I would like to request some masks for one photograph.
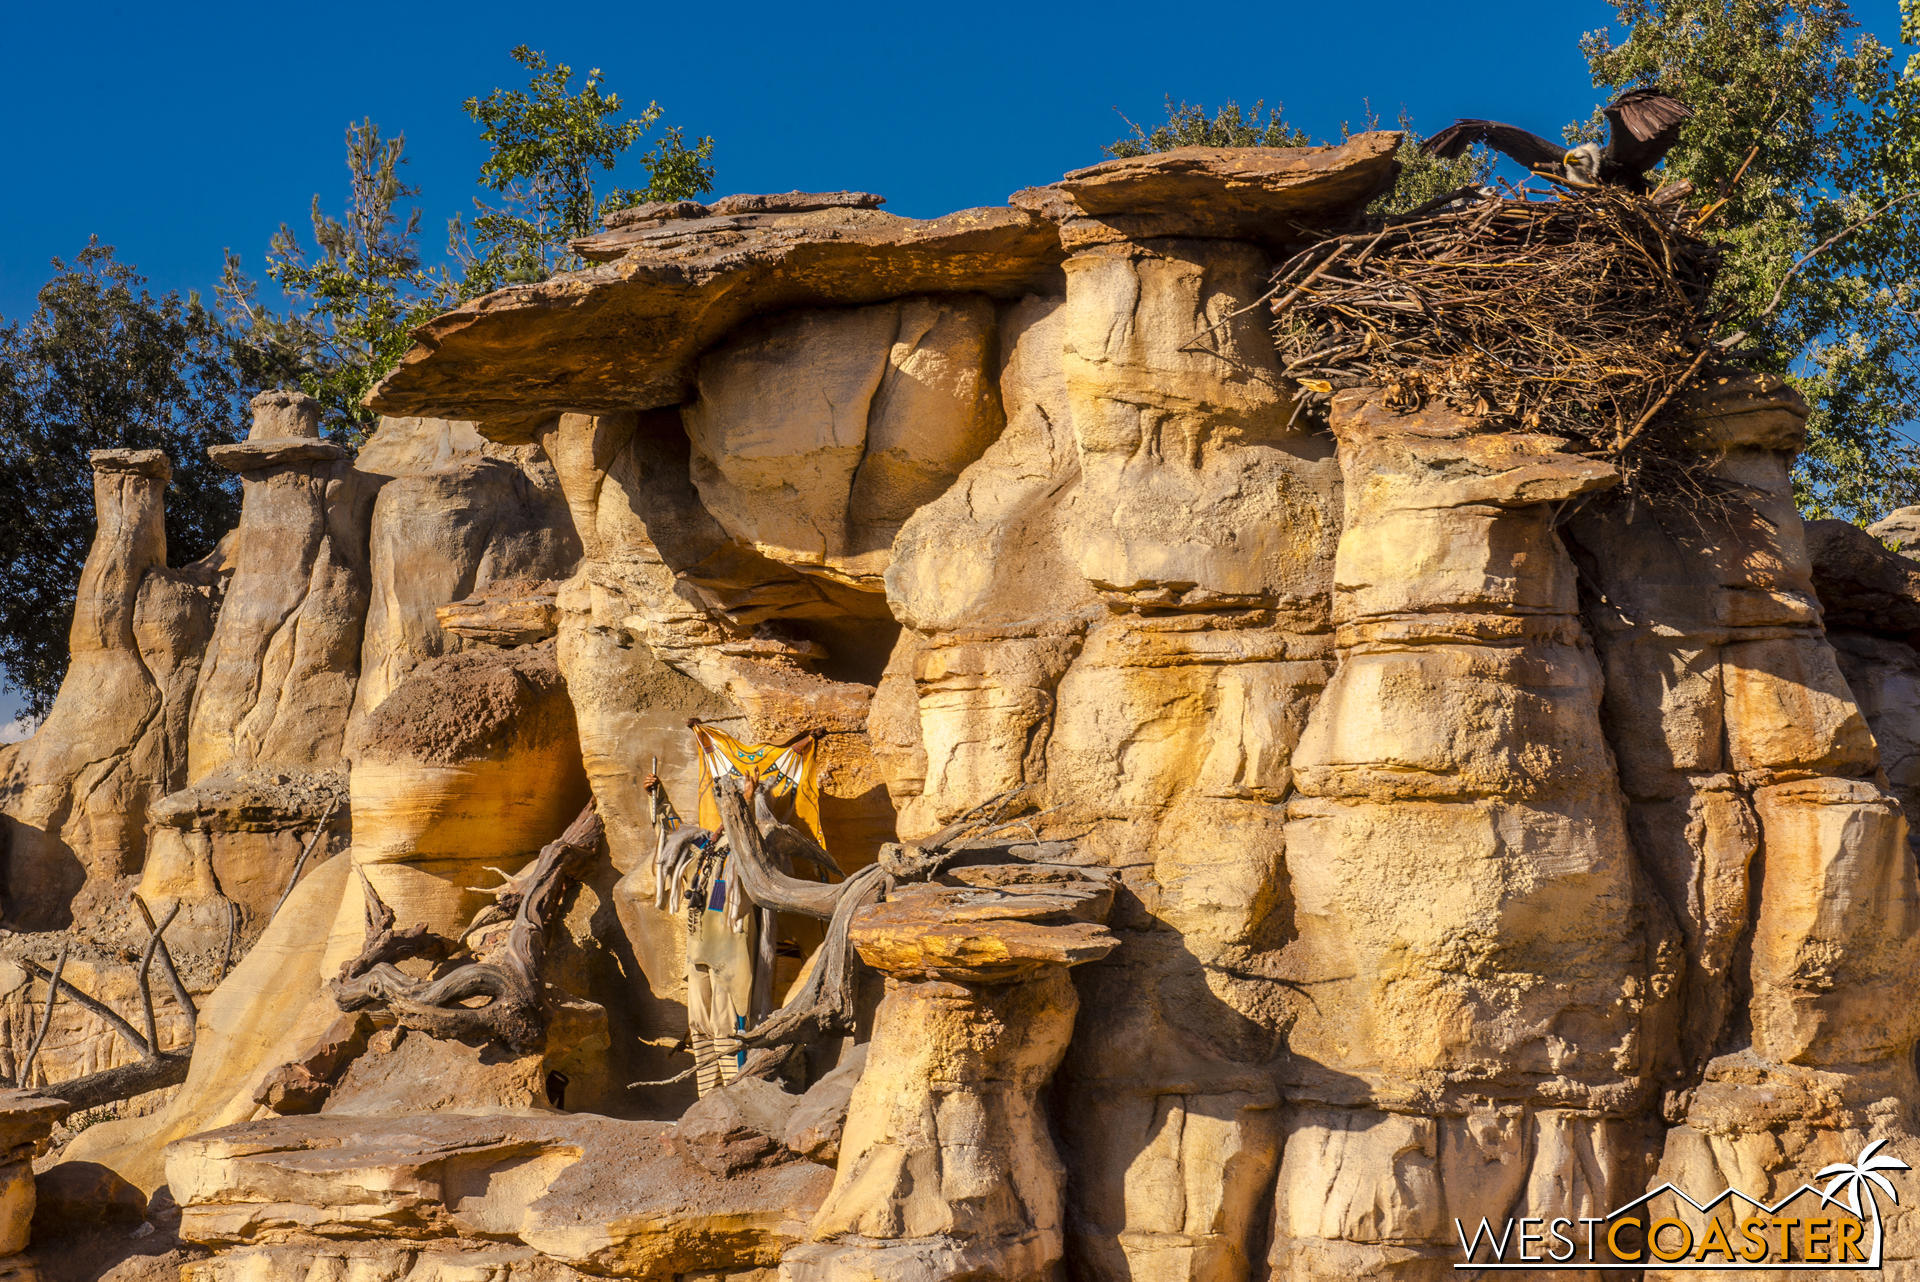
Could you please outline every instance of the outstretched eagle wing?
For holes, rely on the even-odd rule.
[[[1487,144],[1530,169],[1558,166],[1566,155],[1566,148],[1521,128],[1501,122],[1475,119],[1461,119],[1427,139],[1422,145],[1422,150],[1445,159],[1456,159],[1475,143]]]
[[[1633,173],[1642,173],[1656,165],[1678,140],[1681,125],[1694,115],[1693,109],[1676,99],[1655,90],[1642,88],[1629,91],[1603,110],[1611,128],[1607,151],[1610,160]]]

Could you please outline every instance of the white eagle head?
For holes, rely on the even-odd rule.
[[[1574,188],[1589,189],[1602,185],[1599,174],[1603,151],[1597,143],[1589,142],[1568,151],[1563,158],[1565,180]]]

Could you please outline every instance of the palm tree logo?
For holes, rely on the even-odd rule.
[[[1875,1154],[1890,1141],[1882,1139],[1869,1144],[1861,1151],[1854,1163],[1835,1163],[1820,1170],[1816,1178],[1832,1178],[1820,1196],[1824,1204],[1844,1205],[1856,1218],[1862,1218],[1861,1194],[1864,1189],[1874,1228],[1873,1265],[1880,1263],[1882,1227],[1875,1188],[1882,1190],[1897,1205],[1899,1198],[1894,1186],[1880,1171],[1911,1170],[1907,1163],[1895,1157]],[[1835,1195],[1844,1188],[1844,1196]]]

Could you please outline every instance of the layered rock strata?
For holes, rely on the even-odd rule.
[[[225,1128],[176,1143],[167,1151],[168,1182],[182,1208],[181,1237],[220,1249],[217,1257],[193,1270],[204,1282],[300,1282],[319,1273],[426,1280],[453,1276],[616,1277],[664,1281],[686,1275],[722,1275],[771,1267],[800,1233],[831,1177],[820,1165],[796,1162],[732,1180],[717,1179],[666,1140],[664,1124],[595,1118],[480,1116],[444,1113],[403,1118],[284,1118]]]
[[[69,1109],[65,1102],[18,1090],[0,1091],[0,1179],[0,1258],[17,1255],[29,1245],[37,1204],[33,1159],[48,1138],[54,1125],[65,1117]]]
[[[155,1142],[175,1140],[173,1182],[211,1277],[658,1276],[782,1269],[789,1278],[1441,1279],[1461,1263],[1452,1220],[1598,1216],[1669,1178],[1703,1200],[1729,1185],[1771,1199],[1873,1143],[1914,1162],[1916,878],[1907,822],[1920,572],[1849,531],[1803,531],[1786,479],[1806,411],[1777,381],[1722,375],[1682,403],[1710,498],[1684,512],[1561,442],[1447,406],[1341,387],[1325,428],[1308,421],[1256,316],[1276,260],[1359,210],[1391,177],[1396,135],[1367,134],[1326,150],[1187,150],[1102,164],[993,208],[922,223],[818,192],[648,208],[579,243],[593,268],[506,291],[437,319],[373,399],[386,412],[472,420],[390,419],[348,474],[277,400],[235,458],[300,538],[275,589],[318,602],[366,598],[362,641],[319,664],[243,609],[213,645],[220,662],[245,629],[259,688],[227,750],[223,788],[312,787],[343,759],[353,855],[311,870],[203,1014],[193,1073],[159,1119],[92,1127],[71,1148],[156,1187]],[[826,843],[849,870],[878,856],[893,884],[852,933],[887,994],[839,1035],[691,1111],[683,1070],[685,917],[654,908],[649,772],[692,811],[688,717],[767,743],[819,731]],[[402,928],[457,934],[497,880],[563,827],[591,790],[607,851],[562,902],[548,957],[554,989],[605,1011],[560,1033],[577,1058],[461,1046],[342,1019],[325,986],[366,944],[371,885]],[[1026,850],[1027,867],[967,864],[924,884],[901,843]],[[146,857],[153,887],[228,882],[184,857]],[[1895,1271],[1917,1258],[1910,1212],[1884,1207]],[[183,834],[261,802],[179,803]],[[773,939],[788,976],[814,940],[784,924]],[[557,1118],[564,1105],[682,1124]]]
[[[1066,1050],[1078,1003],[1066,969],[1105,955],[1119,942],[1101,927],[1113,893],[1104,880],[1065,870],[1010,886],[995,885],[994,869],[968,869],[960,885],[905,886],[895,900],[861,911],[851,935],[862,959],[888,976],[887,992],[876,1013],[872,1050],[851,1102],[833,1187],[810,1224],[811,1241],[785,1253],[780,1274],[787,1282],[982,1277],[1046,1277],[1060,1266],[1064,1252],[1062,1198],[1064,1174],[1038,1099]]]
[[[1658,1178],[1700,1193],[1732,1185],[1758,1196],[1781,1197],[1831,1163],[1851,1160],[1873,1139],[1891,1140],[1890,1153],[1915,1161],[1912,1052],[1920,1027],[1910,995],[1920,891],[1901,805],[1884,787],[1877,746],[1823,627],[1801,522],[1793,509],[1788,468],[1804,434],[1805,407],[1775,380],[1724,380],[1692,397],[1700,446],[1741,498],[1721,512],[1688,516],[1604,509],[1575,520],[1571,534],[1595,585],[1597,635],[1609,674],[1607,712],[1623,785],[1641,816],[1635,846],[1682,926],[1689,958],[1680,1064],[1665,1104],[1666,1130]],[[1895,1210],[1887,1257],[1906,1268],[1916,1250]]]
[[[1662,1086],[1676,1022],[1669,995],[1681,975],[1679,938],[1635,863],[1601,720],[1602,673],[1580,619],[1574,565],[1551,533],[1560,511],[1619,480],[1609,465],[1568,452],[1558,439],[1498,432],[1438,408],[1397,416],[1364,392],[1336,396],[1331,417],[1347,482],[1345,525],[1333,571],[1339,664],[1295,752],[1286,849],[1297,935],[1286,952],[1304,992],[1288,1041],[1286,1121],[1271,1254],[1275,1278],[1449,1277],[1457,1248],[1451,1220],[1604,1213],[1644,1187],[1649,1165],[1643,1114]]]

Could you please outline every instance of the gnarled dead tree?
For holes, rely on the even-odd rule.
[[[1039,862],[1065,858],[1072,851],[1072,842],[1040,842],[1031,825],[1045,810],[1002,821],[1022,801],[1026,788],[1010,790],[988,799],[934,836],[914,846],[884,846],[879,861],[832,885],[791,877],[780,861],[800,858],[837,872],[839,865],[800,828],[778,821],[755,797],[757,782],[733,774],[716,781],[715,795],[742,892],[758,908],[827,920],[827,933],[806,983],[741,1039],[752,1050],[738,1075],[746,1078],[776,1076],[796,1047],[830,1036],[845,1035],[853,1031],[856,977],[863,966],[849,943],[852,920],[862,908],[886,898],[900,882],[925,880],[961,858]],[[662,1082],[634,1082],[629,1088],[668,1085],[692,1075],[692,1070]],[[1026,841],[1003,837],[1011,829],[1026,829]]]
[[[18,1075],[23,1084],[51,1025],[51,1008],[60,993],[101,1019],[142,1056],[137,1061],[39,1088],[42,1093],[65,1101],[78,1112],[184,1082],[187,1075],[193,1043],[167,1051],[160,1048],[149,974],[156,956],[181,1009],[193,1026],[198,1013],[162,937],[181,909],[178,901],[158,924],[137,894],[132,900],[151,932],[142,952],[138,978],[144,1034],[105,1003],[79,989],[63,976],[68,950],[65,944],[52,972],[31,959],[20,959],[25,970],[49,983],[48,1008]]]
[[[529,869],[498,890],[499,900],[477,915],[469,930],[499,919],[506,902],[514,903],[507,940],[487,961],[471,961],[434,980],[416,979],[399,970],[387,956],[401,939],[414,956],[426,956],[430,940],[443,958],[452,954],[457,945],[420,928],[395,933],[392,914],[362,874],[370,910],[367,939],[361,954],[346,964],[328,988],[342,1010],[384,1012],[402,1026],[442,1039],[496,1040],[521,1053],[534,1053],[544,1046],[549,1015],[541,996],[540,971],[554,909],[569,877],[577,876],[602,841],[603,825],[590,802],[560,838],[544,847]],[[488,998],[486,1004],[472,1008],[463,1003],[477,997]]]
[[[743,891],[757,906],[823,918],[829,923],[817,962],[803,987],[742,1039],[747,1045],[775,1053],[752,1056],[742,1073],[772,1072],[784,1057],[786,1047],[853,1031],[854,983],[860,963],[848,942],[852,920],[861,908],[885,898],[899,881],[924,879],[961,854],[1006,850],[1007,842],[990,843],[1000,813],[1015,802],[1019,789],[993,798],[919,847],[906,847],[916,858],[905,861],[885,858],[832,886],[786,876],[772,857],[800,854],[806,847],[825,855],[799,828],[776,822],[751,822],[753,782],[731,777],[720,781],[716,794]],[[1066,843],[1048,843],[1048,849],[1066,850]]]

